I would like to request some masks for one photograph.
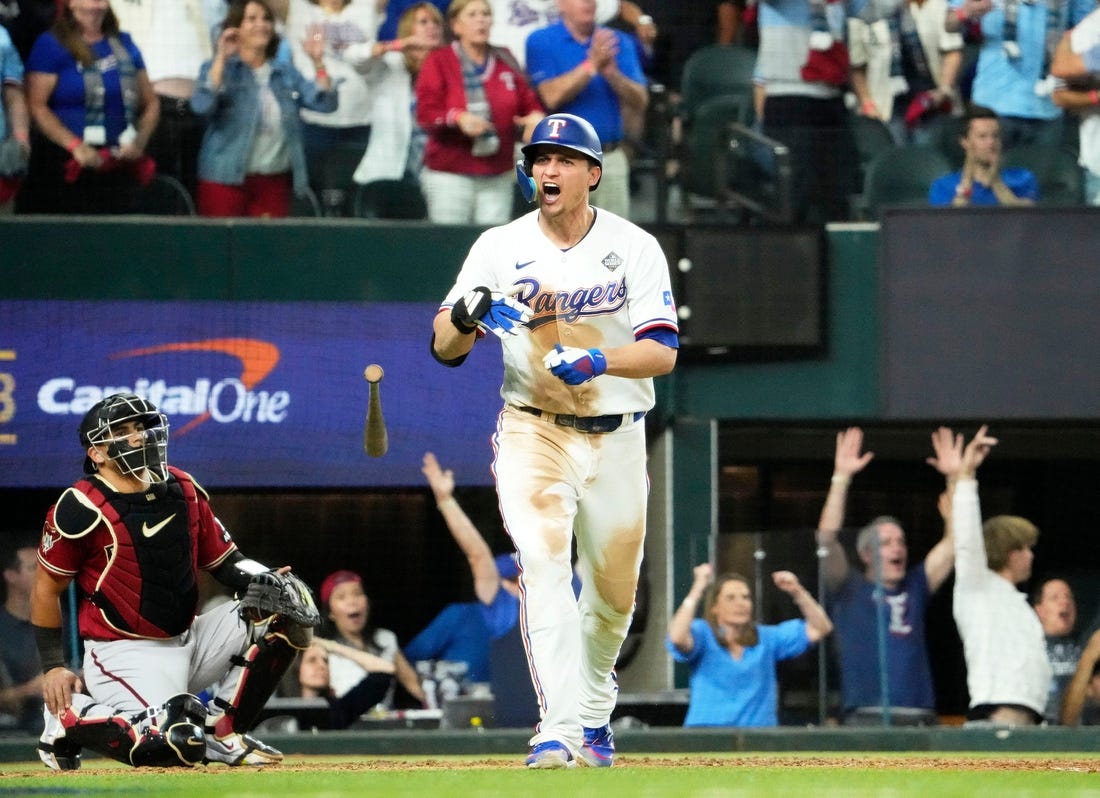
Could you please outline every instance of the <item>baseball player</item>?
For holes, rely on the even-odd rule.
[[[516,547],[521,571],[521,627],[541,716],[526,764],[533,768],[612,765],[615,750],[609,722],[617,690],[612,670],[631,620],[645,534],[647,486],[644,414],[655,404],[652,377],[671,372],[677,358],[678,330],[666,259],[654,238],[626,220],[588,204],[588,193],[600,184],[603,148],[590,123],[572,114],[552,114],[539,123],[517,169],[521,187],[539,207],[511,223],[485,231],[475,243],[433,323],[432,353],[444,365],[459,366],[485,331],[501,336],[504,362],[503,407],[493,439],[495,477],[504,524]],[[575,531],[582,589],[578,600],[571,589],[571,543]]]
[[[320,617],[307,588],[285,568],[275,572],[243,556],[209,507],[207,495],[189,474],[166,464],[168,421],[150,402],[133,394],[114,394],[97,403],[84,416],[79,431],[86,476],[67,489],[49,510],[38,551],[38,565],[31,600],[31,619],[42,663],[45,727],[38,746],[40,758],[51,770],[79,769],[82,746],[133,766],[190,766],[204,760],[242,766],[280,762],[281,753],[246,734],[298,650],[307,648]],[[62,647],[60,596],[73,581],[79,598],[78,627],[86,648],[81,677],[68,669]],[[199,568],[243,596],[196,617]],[[194,694],[214,685],[215,698],[206,706]]]

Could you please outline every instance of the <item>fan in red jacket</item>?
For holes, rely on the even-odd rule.
[[[511,219],[514,193],[513,172],[517,140],[528,141],[533,127],[545,116],[541,104],[510,51],[488,44],[493,15],[487,0],[455,0],[448,9],[448,22],[454,37],[453,43],[430,52],[421,70],[416,84],[417,122],[428,134],[421,180],[431,221],[446,224],[500,224]]]

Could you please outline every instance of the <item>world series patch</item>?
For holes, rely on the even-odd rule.
[[[612,250],[601,262],[609,271],[613,271],[617,269],[623,264],[623,260]]]

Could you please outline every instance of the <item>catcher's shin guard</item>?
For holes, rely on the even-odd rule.
[[[309,630],[294,624],[285,624],[278,618],[269,623],[267,632],[240,656],[233,659],[234,664],[239,666],[238,677],[228,700],[221,697],[216,698],[214,703],[226,712],[218,721],[214,732],[219,738],[231,732],[244,734],[254,726],[264,706],[300,649],[308,646],[311,635]]]
[[[204,723],[207,711],[196,696],[181,694],[171,698],[164,704],[129,717],[119,714],[111,707],[89,701],[77,710],[75,706],[64,711],[59,718],[64,734],[59,736],[56,729],[51,735],[49,724],[39,744],[40,750],[59,756],[65,755],[59,748],[64,744],[66,751],[88,748],[119,762],[135,766],[192,766],[202,760],[205,752]],[[72,769],[62,765],[60,769]]]
[[[50,755],[55,753],[59,756],[70,757],[72,751],[78,752],[85,747],[124,764],[131,764],[130,753],[137,738],[133,725],[126,717],[117,714],[113,708],[105,705],[89,702],[78,709],[75,705],[63,711],[58,718],[63,729],[63,735],[50,734],[49,723],[38,748]],[[62,764],[61,769],[73,769]]]
[[[130,762],[135,766],[193,766],[203,760],[206,747],[204,726],[207,713],[206,708],[196,696],[188,694],[177,694],[159,707],[146,713],[147,722],[139,726],[142,730],[130,753]]]

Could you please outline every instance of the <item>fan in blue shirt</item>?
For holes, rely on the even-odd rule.
[[[745,727],[778,725],[778,687],[776,663],[798,656],[831,632],[833,625],[822,608],[791,571],[777,571],[772,574],[775,585],[792,599],[804,617],[773,625],[757,624],[753,619],[753,600],[747,578],[734,573],[725,573],[715,580],[712,565],[705,563],[695,567],[692,588],[672,618],[666,644],[675,661],[688,664],[690,668],[690,699],[684,726],[726,726]],[[705,592],[706,597],[701,618],[694,618],[697,605]]]
[[[999,119],[994,111],[980,106],[971,106],[964,118],[960,144],[966,156],[962,169],[936,179],[930,187],[929,201],[932,206],[1021,206],[1032,205],[1038,200],[1039,190],[1036,178],[1029,170],[1016,167],[1001,167],[1001,140]]]

